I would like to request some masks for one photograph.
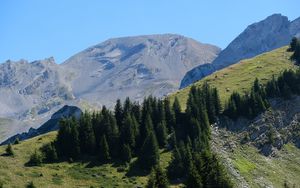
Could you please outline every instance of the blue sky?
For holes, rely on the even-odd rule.
[[[299,0],[250,0],[246,1],[236,0],[105,0],[0,0],[0,63],[8,59],[14,60],[18,60],[22,58],[31,61],[52,56],[56,59],[57,63],[61,63],[72,55],[90,46],[101,42],[109,38],[138,35],[166,33],[175,33],[190,37],[202,42],[214,44],[223,48],[250,24],[261,20],[274,13],[279,13],[288,16],[291,21],[300,16],[299,8],[300,4]]]

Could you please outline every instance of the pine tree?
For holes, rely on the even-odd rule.
[[[86,111],[81,117],[80,120],[79,131],[80,149],[83,153],[89,154],[93,154],[95,153],[95,149],[96,143],[94,131],[92,124],[91,117]]]
[[[124,120],[124,124],[121,130],[121,134],[120,138],[123,144],[127,144],[132,148],[136,147],[135,146],[135,129],[133,121],[130,115],[128,114],[127,114]]]
[[[297,63],[295,64],[300,64],[300,42],[298,41],[296,46],[295,47],[294,53],[292,54],[291,59],[292,60],[293,60]]]
[[[117,124],[120,130],[121,126],[122,128],[123,117],[123,113],[124,115],[122,105],[120,99],[118,99],[115,106],[114,110],[114,114],[116,119]]]
[[[14,156],[14,152],[12,147],[11,144],[8,144],[5,151],[6,151],[6,155],[10,156]]]
[[[293,52],[295,51],[296,47],[299,42],[297,38],[295,37],[293,37],[290,43],[290,48],[289,46],[288,51]]]
[[[187,179],[185,184],[187,188],[201,188],[203,187],[202,180],[202,179],[199,173],[192,162],[190,162],[189,166]]]
[[[164,102],[165,116],[166,121],[168,130],[169,131],[173,128],[175,128],[176,121],[174,112],[172,108],[171,109],[171,105],[170,102],[168,98],[165,98]]]
[[[122,150],[121,148],[122,152],[121,151],[122,155],[121,157],[124,162],[128,162],[129,164],[130,160],[131,162],[132,156],[131,150],[129,146],[130,145],[124,144],[122,146]]]
[[[159,163],[159,151],[158,147],[157,140],[153,131],[151,131],[147,137],[141,149],[141,151],[139,157],[139,163],[141,167],[147,170],[149,170],[153,167]]]
[[[110,154],[109,147],[107,142],[106,137],[104,134],[100,142],[100,149],[99,158],[101,162],[106,162],[110,160],[111,158],[110,159]]]
[[[42,154],[43,152],[45,162],[53,162],[57,160],[58,160],[57,152],[56,151],[55,145],[54,143],[50,143],[45,145],[41,148]]]
[[[178,148],[176,147],[175,147],[172,153],[172,159],[169,166],[168,167],[168,175],[170,178],[171,179],[175,179],[182,178],[184,176],[185,172],[185,167],[184,165],[182,156]]]
[[[157,139],[160,147],[162,148],[166,146],[167,144],[167,130],[165,121],[163,121],[159,123],[156,130]]]
[[[176,96],[173,104],[173,110],[175,114],[176,117],[179,117],[179,115],[181,112],[181,107],[179,101],[177,97]]]
[[[34,152],[30,157],[29,162],[28,160],[27,165],[32,166],[41,166],[42,164],[43,158],[40,152],[36,150]]]
[[[151,171],[151,172],[146,188],[165,188],[169,187],[169,184],[168,179],[165,173],[160,166],[156,165]]]

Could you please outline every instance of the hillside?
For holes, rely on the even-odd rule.
[[[31,181],[38,187],[64,187],[68,188],[81,187],[88,187],[92,186],[99,187],[99,186],[106,187],[116,186],[125,187],[143,186],[147,181],[147,177],[143,176],[126,176],[126,171],[122,170],[124,167],[113,164],[100,165],[96,163],[82,162],[78,163],[76,162],[72,163],[64,162],[49,164],[45,164],[40,167],[27,167],[23,165],[28,161],[30,156],[34,151],[42,146],[42,145],[53,141],[56,136],[57,132],[52,132],[47,134],[24,141],[17,145],[13,145],[13,149],[15,153],[15,157],[6,156],[4,155],[6,146],[0,146],[0,183],[3,183],[4,187],[23,187]],[[171,153],[163,152],[161,154],[161,163],[162,167],[166,167],[171,158]]]
[[[292,21],[288,20],[288,17],[284,16],[280,14],[274,14],[259,22],[251,24],[230,43],[218,56],[211,64],[200,65],[187,73],[184,77],[181,83],[181,88],[185,87],[206,76],[216,71],[229,66],[233,64],[237,63],[241,60],[251,58],[257,55],[288,45],[292,37],[300,35],[300,17]]]
[[[249,91],[256,77],[263,82],[261,83],[265,83],[269,80],[272,79],[272,75],[277,75],[281,72],[287,69],[293,69],[297,67],[289,60],[291,53],[286,51],[288,47],[283,47],[260,55],[253,58],[240,61],[240,63],[235,64],[216,72],[193,84],[193,85],[200,86],[206,81],[212,86],[218,88],[222,103],[226,101],[233,91],[245,92]],[[170,100],[173,101],[176,95],[177,96],[181,105],[185,110],[186,102],[188,97],[188,93],[191,87],[189,86],[174,93],[169,96]]]

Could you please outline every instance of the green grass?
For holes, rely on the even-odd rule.
[[[296,67],[289,59],[291,53],[286,51],[288,47],[284,47],[265,53],[250,59],[243,60],[236,64],[230,66],[224,69],[218,71],[193,84],[193,85],[200,86],[206,81],[212,86],[218,88],[223,105],[233,91],[246,92],[250,89],[252,84],[256,78],[265,83],[272,78],[272,75],[278,75],[283,71],[287,69],[295,69]],[[177,96],[184,111],[189,91],[191,86],[190,86],[168,96],[173,103],[175,96]]]
[[[283,187],[284,182],[286,181],[290,187],[296,186],[294,188],[300,187],[300,149],[291,144],[286,144],[283,149],[279,151],[276,157],[266,157],[260,154],[257,149],[252,146],[244,145],[238,148],[233,152],[231,156],[233,163],[235,167],[245,179],[250,186],[251,187],[263,187],[267,184],[269,185],[273,185],[273,187]]]
[[[23,165],[29,160],[30,155],[44,144],[53,140],[57,134],[55,131],[47,134],[24,141],[17,145],[13,145],[13,149],[15,153],[15,157],[4,156],[0,156],[0,182],[4,182],[4,187],[23,187],[32,180],[37,187],[82,187],[88,187],[92,186],[97,187],[121,187],[128,188],[140,186],[144,187],[147,181],[147,176],[127,176],[128,167],[123,170],[118,170],[119,166],[112,164],[98,165],[85,162],[76,162],[72,163],[64,162],[49,164],[45,164],[40,167],[27,167]],[[171,153],[167,152],[161,151],[161,167],[166,168],[171,158]],[[6,146],[0,146],[0,155],[5,153]]]

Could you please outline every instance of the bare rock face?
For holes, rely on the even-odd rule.
[[[300,18],[290,22],[287,17],[279,14],[275,14],[268,17],[264,20],[253,24],[249,26],[222,51],[216,59],[210,64],[200,65],[187,73],[184,77],[181,83],[181,88],[185,87],[216,71],[238,62],[243,59],[251,58],[262,53],[267,52],[272,50],[289,44],[290,40],[295,36],[300,37]]]
[[[69,72],[70,77],[65,79],[70,81],[75,97],[80,98],[102,105],[112,106],[118,98],[123,99],[128,96],[134,100],[142,100],[145,96],[152,95],[157,97],[161,97],[178,89],[181,80],[186,72],[199,65],[209,63],[213,61],[219,52],[219,48],[214,46],[200,43],[192,39],[178,35],[166,34],[164,35],[154,35],[111,39],[87,49],[75,55],[62,64],[62,67]]]

